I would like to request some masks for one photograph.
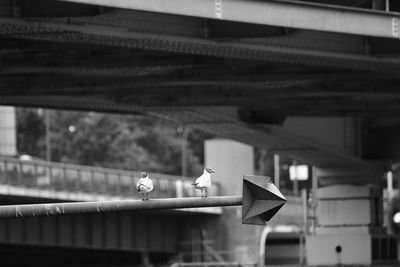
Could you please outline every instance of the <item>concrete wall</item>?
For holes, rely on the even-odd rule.
[[[246,174],[254,174],[254,153],[252,147],[235,141],[224,139],[212,139],[205,142],[205,165],[212,168],[216,173],[212,176],[212,180],[221,184],[221,195],[235,195],[242,194],[242,177]]]
[[[303,136],[309,139],[317,141],[322,144],[328,145],[347,152],[354,155],[358,155],[360,146],[360,126],[357,120],[352,118],[332,117],[290,117],[285,120],[284,128],[289,131],[300,136]]]
[[[6,106],[0,106],[0,155],[12,156],[17,154],[16,143],[16,123],[15,108]]]
[[[213,181],[219,182],[221,186],[221,191],[223,195],[242,195],[242,176],[245,174],[254,174],[254,153],[252,147],[238,142],[224,139],[213,139],[205,141],[205,164],[216,171],[213,177]],[[241,220],[241,206],[237,207],[230,207],[224,208],[223,215],[218,218],[215,225],[209,227],[219,229],[219,233],[213,236],[217,244],[220,244],[222,250],[228,250],[231,252],[224,258],[229,261],[235,261],[241,263],[254,263],[258,261],[259,245],[262,232],[264,228],[263,226],[246,225],[242,225]]]

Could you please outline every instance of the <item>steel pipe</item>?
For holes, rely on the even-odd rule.
[[[151,210],[172,209],[189,208],[208,207],[231,206],[237,206],[242,204],[242,196],[221,196],[219,197],[212,197],[204,198],[198,197],[176,198],[152,199],[147,201],[137,200],[103,201],[105,202],[78,202],[60,203],[38,204],[14,205],[10,205],[0,206],[0,218],[12,218],[35,217],[55,216],[75,214],[86,213],[100,213],[118,211],[134,211]]]

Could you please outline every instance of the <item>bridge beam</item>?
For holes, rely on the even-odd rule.
[[[399,30],[400,15],[396,13],[392,13],[375,10],[369,10],[321,4],[313,4],[297,1],[286,0],[281,1],[229,0],[118,0],[60,0],[66,2],[70,2],[137,10],[207,18],[258,24],[312,30],[380,37],[391,38],[400,38]]]

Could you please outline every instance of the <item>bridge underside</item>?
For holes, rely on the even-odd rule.
[[[394,132],[398,127],[400,110],[398,87],[400,80],[400,49],[397,29],[399,4],[392,0],[388,12],[378,10],[384,8],[383,1],[372,1],[375,11],[371,10],[371,1],[278,1],[265,1],[260,7],[276,8],[277,22],[272,26],[245,13],[237,15],[226,12],[221,17],[210,17],[208,13],[188,14],[188,9],[181,5],[174,14],[153,13],[151,7],[137,10],[72,3],[86,1],[51,1],[41,0],[34,3],[27,1],[1,2],[0,33],[0,104],[9,105],[87,110],[153,115],[206,131],[216,135],[233,139],[321,166],[364,166],[362,155],[345,153],[338,149],[304,140],[280,127],[286,118],[293,116],[353,117],[361,120],[362,130],[389,129]],[[355,22],[347,27],[335,25],[330,19],[342,13],[351,14],[342,18],[350,21],[355,17],[366,22],[375,22],[376,32],[369,31]],[[315,16],[315,21],[298,21],[285,12],[290,8],[315,15],[325,13],[327,18]],[[207,1],[192,1],[195,8],[206,8]],[[223,7],[238,3],[244,1],[226,1]],[[285,25],[292,20],[298,24]],[[327,28],[319,27],[324,22]],[[92,1],[99,4],[105,1]],[[115,1],[116,7],[121,1]]]
[[[243,0],[185,0],[185,5],[181,0],[113,1],[92,0],[90,5],[78,4],[90,1],[22,0],[0,0],[0,104],[20,106],[122,113],[154,116],[245,143],[318,166],[320,172],[330,178],[338,176],[365,178],[380,178],[382,163],[368,163],[368,153],[355,149],[350,152],[334,146],[303,137],[285,127],[285,122],[294,117],[329,118],[351,119],[352,130],[347,135],[360,140],[353,147],[373,147],[376,143],[395,148],[390,160],[400,157],[400,144],[397,140],[400,122],[400,95],[398,89],[400,82],[399,1],[391,1],[388,7],[380,0],[261,1]],[[199,231],[206,223],[213,230],[218,219],[216,215],[195,214],[185,217],[185,230],[180,222],[184,214],[162,214],[120,213],[103,215],[81,215],[66,217],[0,221],[0,253],[8,255],[5,260],[28,250],[27,244],[41,247],[38,252],[29,250],[32,256],[41,255],[43,247],[55,249],[48,265],[56,265],[52,260],[58,257],[68,257],[73,249],[83,250],[82,257],[94,256],[101,260],[105,252],[118,252],[119,260],[129,256],[122,253],[131,253],[132,261],[126,260],[125,264],[137,264],[139,255],[149,252],[163,260],[175,255],[181,242],[193,239],[193,231]],[[387,159],[388,151],[381,151],[375,159]],[[226,230],[221,227],[210,235],[215,236]],[[49,249],[44,256],[50,257]]]
[[[156,219],[161,214],[135,213],[124,212],[126,213],[112,213],[104,215],[81,215],[60,217],[2,220],[0,222],[0,252],[5,263],[9,262],[12,266],[41,264],[41,266],[71,266],[84,264],[94,264],[98,267],[113,264],[121,265],[125,264],[138,265],[142,262],[142,253],[146,254],[154,264],[165,263],[177,254],[178,249],[182,249],[180,243],[185,237],[186,228],[178,223],[179,217],[169,214],[162,214],[163,220]],[[178,227],[183,227],[181,235],[177,235]]]

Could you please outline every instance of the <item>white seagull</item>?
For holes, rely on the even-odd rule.
[[[148,195],[153,189],[153,183],[151,179],[148,176],[147,172],[143,172],[140,174],[140,178],[136,186],[137,191],[141,193],[143,202],[145,200],[149,200]]]
[[[196,179],[195,183],[192,184],[195,188],[201,190],[202,198],[207,198],[208,192],[208,188],[212,187],[211,186],[211,173],[216,173],[210,168],[208,167],[204,169],[203,173],[200,177]]]

